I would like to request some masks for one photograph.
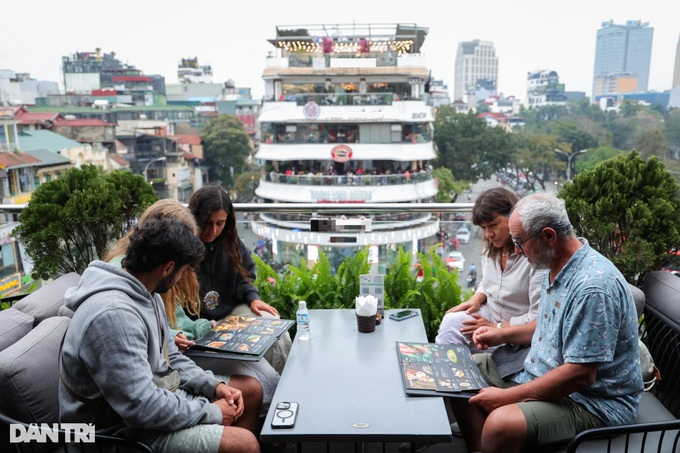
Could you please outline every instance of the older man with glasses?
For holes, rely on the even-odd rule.
[[[509,230],[517,252],[525,254],[530,263],[538,269],[548,269],[543,285],[537,320],[533,324],[506,328],[480,327],[472,337],[480,350],[502,343],[532,344],[522,371],[506,379],[501,379],[489,354],[479,354],[475,357],[490,385],[468,400],[454,398],[452,405],[470,452],[518,452],[526,446],[548,445],[567,441],[579,432],[590,428],[631,423],[636,417],[642,385],[637,344],[637,317],[629,286],[621,274],[610,261],[589,246],[587,240],[576,237],[570,225],[563,200],[546,194],[535,194],[520,200],[509,218]]]

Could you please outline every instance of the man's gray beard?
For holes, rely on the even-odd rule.
[[[533,260],[529,260],[530,264],[533,268],[537,270],[544,269],[550,269],[551,266],[555,258],[555,250],[546,246],[538,237],[537,239],[538,257]]]

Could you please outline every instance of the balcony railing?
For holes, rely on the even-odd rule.
[[[287,264],[299,266],[302,259],[309,259],[313,250],[323,251],[331,264],[336,269],[346,257],[356,252],[357,248],[377,247],[381,273],[394,258],[399,248],[409,251],[417,250],[423,252],[435,244],[444,242],[446,252],[453,246],[452,239],[460,224],[465,221],[466,213],[471,211],[473,203],[240,203],[235,205],[239,234],[255,254],[278,270]],[[352,229],[337,232],[317,231],[312,227],[313,221],[324,218],[370,223],[370,230]],[[0,213],[7,223],[15,221],[25,205],[1,204]]]
[[[433,176],[431,172],[424,171],[406,174],[354,175],[287,175],[284,173],[271,172],[264,175],[261,179],[263,181],[281,184],[306,185],[321,186],[362,186],[391,185],[412,184],[432,180]]]
[[[362,94],[358,93],[304,93],[298,94],[284,95],[282,101],[295,101],[298,106],[303,106],[308,102],[313,101],[320,105],[392,105],[394,100],[400,100],[392,93],[366,93]]]
[[[257,214],[262,213],[315,213],[319,215],[341,215],[364,214],[419,213],[433,213],[454,214],[471,212],[474,203],[347,203],[339,204],[317,203],[233,203],[235,212],[245,212]],[[20,214],[26,204],[0,204],[0,214]]]

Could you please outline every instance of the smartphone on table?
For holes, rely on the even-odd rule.
[[[279,402],[276,406],[276,408],[273,419],[271,424],[272,428],[279,429],[294,428],[299,406],[298,402]]]
[[[417,316],[418,312],[414,310],[408,309],[394,313],[390,314],[389,317],[394,320],[399,321],[413,317]]]

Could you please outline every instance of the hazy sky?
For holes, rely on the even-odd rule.
[[[434,77],[445,81],[453,94],[454,64],[458,42],[476,39],[493,41],[499,60],[499,92],[525,98],[527,72],[538,69],[556,69],[567,90],[591,93],[596,33],[602,22],[612,19],[617,23],[633,20],[647,21],[654,27],[654,34],[649,89],[662,91],[670,88],[677,44],[680,33],[679,10],[674,0],[573,0],[569,2],[550,2],[543,0],[489,0],[479,1],[443,0],[349,0],[327,1],[277,0],[196,0],[192,1],[120,0],[109,2],[86,0],[1,0],[0,5],[0,68],[30,73],[33,78],[61,82],[61,57],[79,51],[92,51],[99,46],[104,53],[115,52],[118,58],[150,74],[164,75],[167,83],[177,83],[176,65],[182,57],[198,57],[200,62],[213,65],[214,83],[233,79],[238,87],[251,87],[257,99],[264,91],[261,77],[267,53],[275,48],[265,40],[274,38],[276,25],[360,24],[371,23],[413,23],[430,29],[422,50]]]

